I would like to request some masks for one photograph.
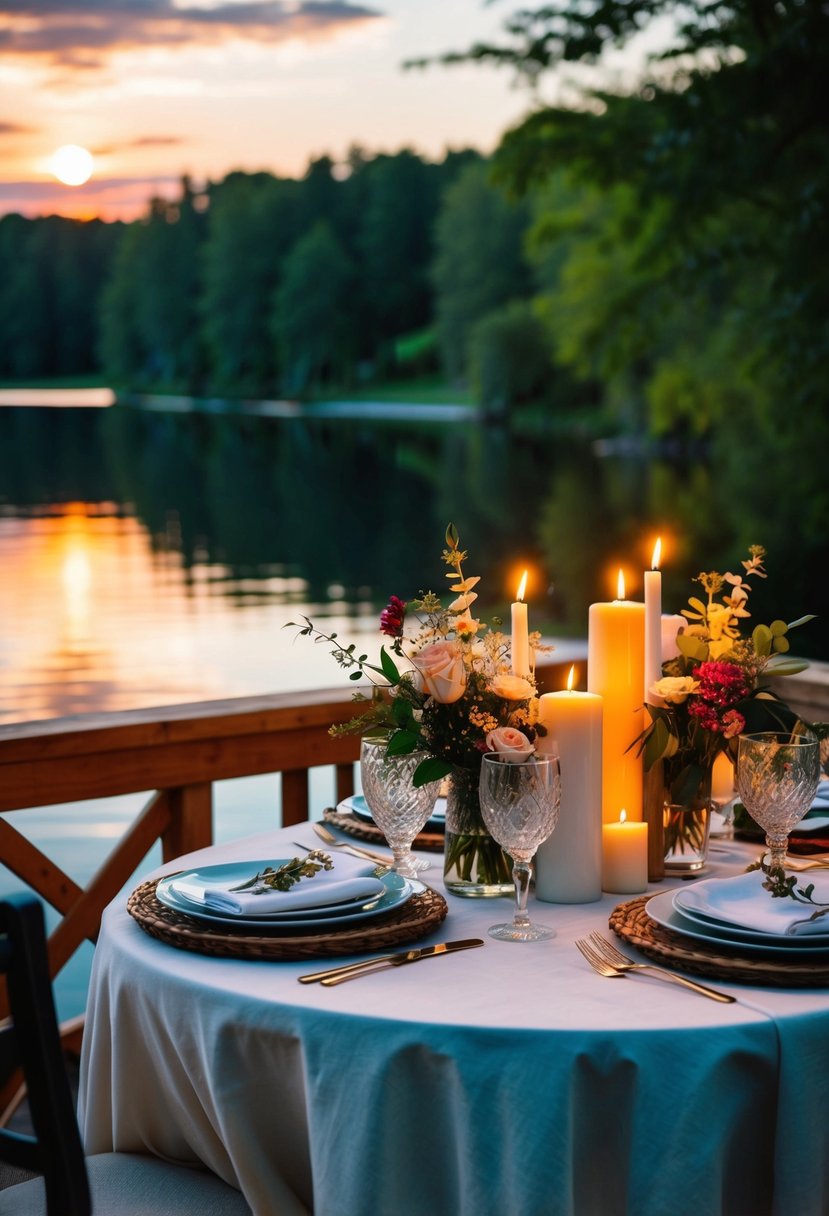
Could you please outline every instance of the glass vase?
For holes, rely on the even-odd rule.
[[[670,772],[666,765],[666,773],[663,812],[664,836],[664,865],[666,874],[694,873],[706,865],[712,804],[712,768],[708,766],[701,769],[698,781],[693,789],[682,802],[672,802]]]
[[[447,794],[445,829],[444,884],[449,893],[462,897],[485,898],[513,894],[512,861],[492,837],[484,825],[479,798],[479,776],[477,771],[454,769],[450,778]]]

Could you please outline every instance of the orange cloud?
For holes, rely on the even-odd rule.
[[[179,7],[174,0],[0,0],[0,51],[7,56],[39,58],[53,65],[77,70],[102,68],[111,52],[144,47],[183,47],[195,44],[217,44],[232,37],[275,43],[291,38],[314,39],[333,36],[347,26],[380,18],[380,11],[344,0],[249,0],[239,3],[227,2],[212,6]]]

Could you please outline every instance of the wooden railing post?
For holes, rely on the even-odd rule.
[[[170,824],[161,837],[163,862],[167,862],[175,858],[212,844],[213,838],[213,800],[211,783],[199,783],[166,790],[170,812]]]

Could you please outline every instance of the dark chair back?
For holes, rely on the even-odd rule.
[[[44,1175],[48,1216],[89,1216],[92,1210],[87,1175],[74,1104],[62,1052],[48,967],[43,909],[37,898],[27,893],[0,899],[0,973],[6,976],[12,1021],[0,1027],[0,1076],[5,1080],[21,1067],[26,1086],[34,1137],[0,1128],[0,1158],[9,1164]]]

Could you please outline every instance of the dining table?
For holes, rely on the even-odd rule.
[[[697,977],[735,1001],[722,1004],[648,973],[606,979],[593,970],[574,943],[599,931],[641,962],[648,959],[608,929],[614,910],[633,896],[607,894],[587,904],[530,901],[532,917],[556,929],[551,940],[523,943],[491,940],[487,928],[512,915],[510,900],[445,896],[448,912],[416,945],[478,938],[483,946],[372,973],[336,986],[297,982],[302,975],[366,957],[363,953],[300,960],[215,956],[157,938],[130,913],[125,892],[105,909],[92,967],[81,1062],[79,1116],[86,1152],[149,1152],[174,1162],[206,1167],[241,1190],[256,1216],[756,1216],[825,1216],[829,1207],[829,985]],[[160,867],[151,879],[199,866],[288,857],[320,843],[309,822],[214,845]],[[712,843],[705,871],[710,877],[736,875],[758,856],[758,846],[724,837]],[[443,894],[442,855],[418,851],[431,865],[421,880]],[[684,877],[649,884],[650,895],[682,886]]]

